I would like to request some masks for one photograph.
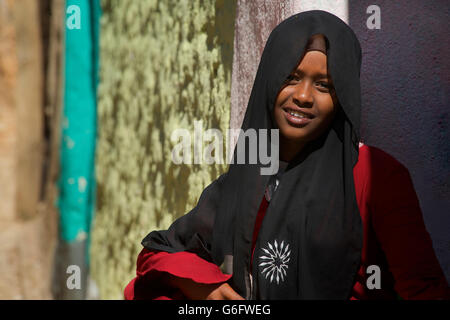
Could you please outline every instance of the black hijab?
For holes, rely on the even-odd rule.
[[[251,265],[251,251],[253,231],[257,213],[270,177],[261,173],[260,169],[268,166],[261,164],[236,164],[236,147],[234,153],[235,163],[230,165],[228,172],[222,175],[204,190],[196,207],[187,214],[174,222],[167,231],[153,231],[141,242],[147,249],[171,252],[190,251],[209,261],[219,265],[226,263],[232,264],[231,286],[241,295],[249,299],[348,299],[360,264],[362,244],[362,224],[356,200],[353,176],[353,168],[358,158],[358,151],[360,116],[360,88],[359,75],[361,63],[361,50],[359,42],[352,30],[339,18],[325,11],[315,10],[297,14],[281,22],[270,34],[262,55],[241,129],[277,129],[273,116],[275,100],[287,77],[299,63],[309,39],[316,34],[322,34],[326,37],[328,48],[327,53],[328,71],[332,78],[339,103],[338,111],[329,129],[317,139],[307,144],[297,156],[289,163],[269,204],[256,242],[253,260]],[[267,149],[271,147],[277,141],[267,141]]]

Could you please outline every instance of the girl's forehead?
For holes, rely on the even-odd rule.
[[[293,71],[294,73],[305,74],[313,76],[317,78],[328,78],[331,76],[328,74],[327,61],[327,56],[321,52],[315,49],[313,50],[308,50],[300,62],[297,66]]]

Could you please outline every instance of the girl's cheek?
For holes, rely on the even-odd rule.
[[[279,93],[285,98],[287,98],[295,92],[296,88],[296,86],[288,85],[283,88],[283,90]]]

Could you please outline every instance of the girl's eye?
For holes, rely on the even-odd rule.
[[[328,91],[331,89],[331,85],[326,82],[318,82],[318,86],[322,89]]]
[[[289,75],[286,80],[286,82],[290,83],[291,82],[299,81],[301,79],[298,76],[294,75]]]

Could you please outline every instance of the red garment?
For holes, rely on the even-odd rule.
[[[360,149],[358,161],[353,170],[357,201],[363,224],[363,247],[360,268],[353,287],[351,300],[368,299],[397,299],[397,294],[404,299],[450,299],[450,289],[434,252],[431,239],[425,227],[419,203],[408,170],[391,156],[378,148],[360,144]],[[175,299],[184,297],[176,290],[157,282],[165,272],[179,277],[189,278],[196,282],[206,284],[227,282],[232,276],[223,274],[218,266],[202,259],[193,253],[183,252],[174,253],[152,252],[144,248],[139,255],[137,263],[137,275],[125,288],[125,299]],[[366,281],[373,273],[365,270],[371,265],[377,265],[381,272],[381,289],[369,289],[366,285]],[[268,204],[264,196],[255,223],[252,251],[252,258],[255,242]]]

